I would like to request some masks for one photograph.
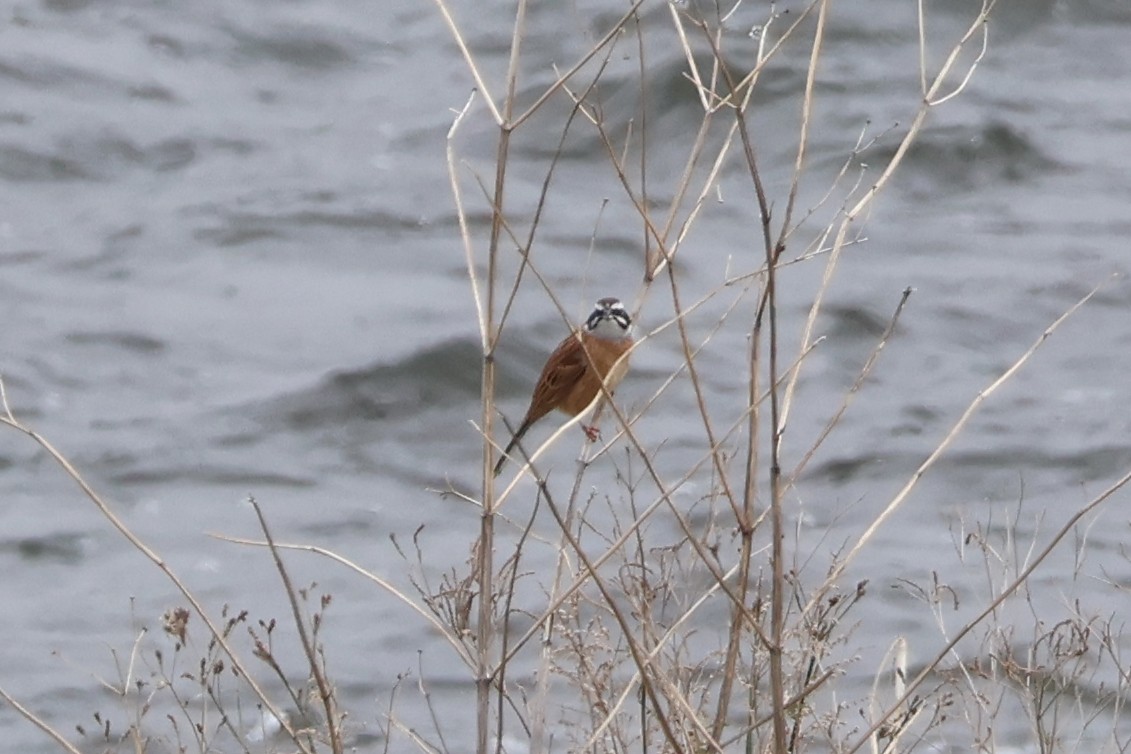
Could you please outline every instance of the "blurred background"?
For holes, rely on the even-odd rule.
[[[435,572],[465,562],[478,525],[475,510],[428,490],[479,485],[479,337],[445,161],[445,135],[474,85],[434,4],[426,2],[11,0],[0,8],[0,365],[12,412],[51,440],[212,608],[249,609],[257,618],[287,615],[278,577],[264,552],[216,540],[209,533],[257,536],[249,494],[262,503],[279,539],[327,546],[403,585],[409,569],[388,538],[409,541],[417,526]],[[871,579],[876,602],[857,639],[882,652],[898,630],[924,658],[942,644],[930,613],[898,584],[944,573],[970,609],[984,603],[985,570],[956,554],[967,526],[1016,518],[1021,538],[1042,537],[1129,467],[1131,202],[1131,10],[1118,0],[1011,1],[991,21],[989,49],[964,94],[938,108],[894,182],[861,222],[867,241],[846,250],[817,331],[828,338],[808,360],[785,445],[795,463],[837,407],[908,285],[916,291],[873,376],[790,500],[791,525],[825,532],[823,550],[838,549],[878,513],[979,392],[1087,290],[1108,281],[1099,295],[1054,335],[1026,369],[994,397],[845,580]],[[99,713],[130,724],[96,677],[114,680],[138,633],[182,600],[27,437],[0,432],[0,685],[67,733]],[[800,214],[820,198],[862,134],[871,145],[859,159],[882,167],[919,103],[914,3],[837,4],[829,20],[811,146],[812,180],[803,187]],[[376,735],[396,675],[425,671],[454,729],[473,719],[473,685],[445,648],[388,596],[328,562],[291,557],[296,582],[335,594],[326,625],[330,667],[359,742]],[[591,128],[572,130],[533,249],[571,317],[581,319],[598,296],[640,297],[642,231]],[[687,302],[718,288],[731,271],[754,270],[762,254],[749,177],[737,151],[683,249],[678,271]],[[1052,619],[1074,601],[1110,610],[1129,584],[1126,504],[1113,502],[1090,531],[1086,558],[1068,549],[1033,581]],[[668,199],[702,115],[680,50],[668,43],[649,50],[648,165],[656,203]],[[621,15],[622,5],[583,1],[535,4],[529,15],[519,101],[527,104]],[[774,205],[781,208],[796,147],[797,99],[809,53],[800,43],[769,67],[749,116]],[[566,331],[559,312],[529,277],[500,347],[500,407],[516,420],[546,355]],[[516,134],[509,185],[514,216],[527,220],[570,105],[563,95]],[[637,427],[642,440],[680,470],[699,456],[703,440],[689,385],[678,383]],[[751,295],[700,361],[712,407],[725,417],[743,396]],[[511,35],[512,3],[454,9],[461,30],[499,95]],[[496,132],[478,101],[454,139],[478,230],[487,216],[470,175],[492,176]],[[615,135],[639,114],[636,42],[623,41],[598,92]],[[638,409],[683,358],[672,329],[642,347],[618,398]],[[783,274],[783,330],[795,339],[823,264],[818,258]],[[928,4],[931,63],[937,65],[976,11],[977,3]],[[728,50],[752,58],[767,4],[744,4],[729,23]],[[8,706],[0,706],[0,735],[11,752],[56,750]],[[736,294],[723,292],[687,323],[701,340]],[[645,333],[672,314],[663,287],[646,298],[639,324]],[[546,461],[567,484],[579,436],[556,447]],[[645,4],[645,29],[670,29],[666,3]],[[530,555],[533,571],[551,562],[547,552]],[[803,4],[777,2],[787,21]],[[798,254],[828,219],[798,240]]]

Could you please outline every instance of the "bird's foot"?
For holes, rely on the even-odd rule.
[[[594,425],[588,425],[582,424],[581,427],[590,442],[596,442],[600,436],[600,430],[598,426]]]

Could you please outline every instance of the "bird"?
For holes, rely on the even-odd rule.
[[[599,299],[582,327],[565,338],[549,356],[534,389],[526,414],[495,467],[494,476],[500,475],[510,453],[533,424],[555,409],[574,417],[586,410],[601,393],[601,383],[611,393],[629,370],[627,354],[633,345],[631,317],[621,301],[613,296]],[[582,426],[591,441],[597,438],[597,428]]]

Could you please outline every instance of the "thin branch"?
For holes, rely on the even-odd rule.
[[[14,709],[22,716],[54,740],[56,744],[70,754],[83,754],[80,750],[71,744],[66,738],[43,719],[23,706],[4,689],[0,686],[0,696]]]
[[[502,126],[505,122],[503,117],[495,103],[486,82],[483,78],[473,56],[468,48],[450,11],[447,6],[446,0],[434,0],[444,20],[452,34],[474,80],[478,89],[483,95],[488,108],[497,125]]]
[[[872,538],[879,529],[906,500],[927,471],[932,468],[962,431],[987,398],[1019,372],[1055,330],[1093,297],[1115,276],[1095,287],[1066,311],[1041,333],[1032,345],[1005,371],[977,394],[955,424],[939,444],[916,470],[883,511],[876,517],[847,554],[833,567],[822,588],[818,590],[806,609],[812,606],[813,600],[838,578]]]
[[[853,754],[870,741],[874,733],[896,713],[903,708],[924,681],[939,668],[942,662],[971,631],[1001,606],[1003,602],[1028,582],[1031,575],[1048,557],[1083,518],[1098,508],[1118,491],[1131,482],[1131,472],[1128,472],[1069,518],[1048,543],[1003,591],[972,619],[947,643],[938,652],[908,684],[904,692],[886,712],[876,720],[855,745],[846,750],[846,754]]]
[[[794,485],[809,462],[840,421],[872,370],[881,352],[894,333],[895,328],[913,289],[908,287],[903,292],[895,310],[887,326],[869,355],[852,385],[845,394],[840,406],[830,418],[816,440],[812,443],[790,475],[787,488]]]
[[[566,84],[582,67],[619,34],[621,30],[634,16],[645,0],[636,0],[628,10],[598,42],[592,46],[586,54],[568,70],[557,78],[539,97],[535,102],[513,121],[512,126],[517,127],[521,125],[539,109],[549,97]]]
[[[306,623],[299,605],[297,591],[294,587],[271,534],[265,517],[259,504],[253,497],[249,497],[249,501],[254,510],[281,579],[292,610],[293,620],[313,678],[318,689],[320,699],[326,716],[327,726],[332,751],[336,754],[340,754],[343,750],[340,734],[338,715],[332,689],[321,668],[317,653],[317,649],[307,632]]]
[[[233,666],[243,678],[269,713],[279,720],[280,724],[294,743],[304,752],[310,751],[300,740],[297,733],[283,714],[256,681],[229,643],[222,630],[217,626],[196,597],[163,559],[137,536],[113,511],[109,506],[89,485],[65,456],[61,453],[44,437],[25,425],[13,419],[10,414],[0,418],[0,424],[8,426],[28,436],[50,455],[110,523],[127,541],[164,574],[188,602],[206,625],[210,634],[229,658]]]
[[[466,649],[450,632],[446,626],[414,600],[384,578],[359,566],[351,560],[331,550],[312,545],[275,542],[273,547],[279,550],[291,550],[304,551],[323,556],[342,565],[368,580],[373,582],[429,623],[446,641],[463,663],[470,669],[475,669],[475,660]],[[210,536],[221,541],[255,547],[270,547],[269,542],[213,533]]]

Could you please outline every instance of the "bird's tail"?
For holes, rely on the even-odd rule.
[[[499,476],[511,452],[517,445],[531,425],[530,421],[524,421],[515,433],[500,457],[494,469],[494,476]]]

